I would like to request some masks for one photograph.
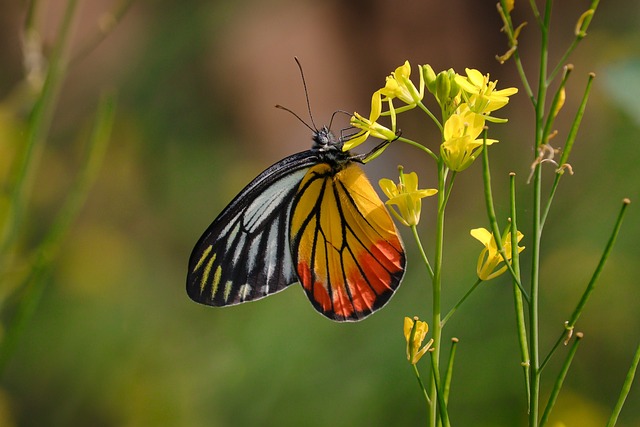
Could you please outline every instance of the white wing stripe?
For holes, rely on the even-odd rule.
[[[266,189],[248,205],[244,215],[244,225],[248,232],[253,232],[268,219],[273,212],[273,208],[279,206],[292,188],[296,188],[298,184],[302,179],[307,170],[303,169],[292,173],[278,181]]]

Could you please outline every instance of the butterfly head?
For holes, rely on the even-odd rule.
[[[313,139],[314,143],[313,148],[314,149],[321,152],[333,152],[337,151],[341,153],[344,143],[341,138],[337,138],[329,129],[328,127],[324,126],[318,130],[314,132]]]

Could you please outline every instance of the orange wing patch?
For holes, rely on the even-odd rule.
[[[406,262],[403,247],[396,228],[386,208],[360,168],[352,163],[338,171],[323,163],[310,168],[301,182],[293,204],[290,225],[290,238],[292,254],[302,286],[316,309],[324,315],[334,320],[360,320],[380,308],[387,302],[401,282]]]

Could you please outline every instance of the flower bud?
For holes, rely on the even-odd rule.
[[[422,66],[422,71],[425,82],[428,89],[430,93],[435,94],[436,92],[436,75],[432,67],[428,64]]]

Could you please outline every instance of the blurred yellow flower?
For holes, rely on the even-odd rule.
[[[377,90],[373,95],[371,101],[371,110],[368,120],[355,111],[349,122],[352,126],[362,130],[344,142],[343,151],[348,151],[364,142],[370,136],[376,138],[383,139],[391,141],[397,138],[395,131],[382,125],[377,122],[381,114],[382,107],[381,90]]]
[[[496,242],[492,233],[484,228],[471,229],[470,234],[484,245],[485,247],[480,254],[477,265],[477,273],[479,278],[484,281],[492,279],[504,273],[507,269],[506,265],[498,269],[496,268],[503,262],[503,258],[498,251]],[[509,232],[502,240],[502,245],[504,249],[507,260],[511,260],[512,256],[511,241],[511,233]],[[523,237],[522,233],[518,231],[517,236],[517,241],[520,242]],[[526,247],[518,247],[518,253],[522,252]]]
[[[466,77],[459,75],[456,76],[456,81],[465,94],[465,100],[468,105],[470,110],[478,114],[488,114],[505,106],[509,102],[509,97],[518,92],[517,88],[513,87],[499,90],[495,90],[498,81],[489,81],[489,74],[483,75],[479,70],[466,68],[465,70],[467,75]]]
[[[418,189],[418,175],[414,172],[405,175],[400,167],[400,172],[399,183],[397,184],[390,179],[384,178],[379,181],[379,185],[385,194],[390,199],[385,203],[388,205],[394,205],[398,208],[389,208],[393,215],[403,224],[407,226],[413,226],[418,224],[420,218],[421,208],[421,199],[425,197],[431,196],[437,193],[437,189]]]
[[[461,171],[469,167],[481,152],[483,145],[483,140],[478,138],[483,131],[485,122],[484,116],[470,111],[463,103],[458,110],[461,111],[450,116],[445,123],[443,133],[444,141],[441,145],[441,155],[447,167],[454,171]],[[493,139],[487,139],[486,144],[490,145],[498,141]]]
[[[514,1],[516,0],[505,0],[506,8],[507,13],[510,13],[514,8]]]

